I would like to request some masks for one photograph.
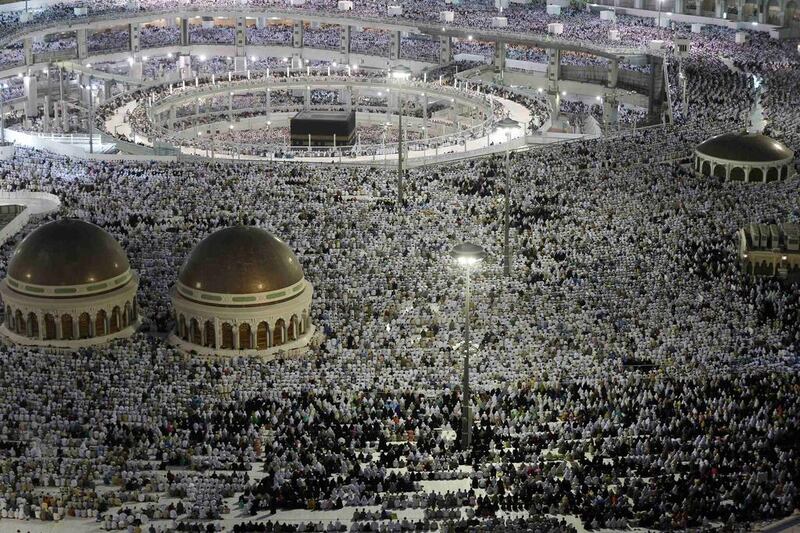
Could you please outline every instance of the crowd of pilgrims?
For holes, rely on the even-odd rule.
[[[675,159],[730,119],[721,111],[695,127],[668,127],[547,148],[511,157],[513,277],[502,276],[502,159],[488,158],[409,172],[406,205],[394,205],[394,174],[376,169],[321,166],[202,163],[82,162],[25,150],[0,167],[4,188],[48,191],[63,198],[61,214],[96,222],[119,239],[141,277],[139,300],[145,319],[144,332],[108,347],[66,355],[17,347],[2,347],[0,427],[3,436],[0,508],[3,517],[45,519],[64,516],[98,520],[108,529],[181,527],[190,531],[229,519],[240,531],[263,526],[280,531],[336,528],[313,512],[351,508],[374,513],[348,523],[347,529],[400,531],[453,524],[462,529],[515,530],[517,519],[549,531],[570,531],[561,518],[578,517],[585,528],[739,527],[784,516],[798,506],[796,475],[799,467],[798,286],[741,277],[735,258],[735,230],[748,222],[798,219],[798,180],[743,186],[694,176]],[[265,362],[248,359],[201,361],[180,356],[157,336],[173,327],[167,292],[190,248],[212,230],[239,222],[265,227],[291,244],[315,288],[313,319],[321,335],[306,357]],[[449,248],[464,239],[482,244],[491,256],[473,275],[473,447],[461,450],[459,429],[463,273],[448,260]],[[286,521],[279,514],[292,508],[309,510],[310,522]],[[713,92],[705,96],[711,109],[740,104]],[[21,234],[1,249],[5,262]],[[164,501],[164,496],[180,499],[182,512]]]
[[[2,189],[47,191],[63,199],[58,217],[77,217],[101,225],[119,240],[140,277],[139,302],[145,325],[133,338],[69,354],[10,346],[0,347],[0,521],[69,519],[98,522],[104,530],[255,531],[574,531],[576,521],[585,528],[716,529],[744,531],[797,510],[800,463],[800,286],[742,276],[736,260],[735,231],[747,223],[800,221],[799,180],[741,185],[693,175],[683,163],[698,141],[743,126],[751,106],[760,100],[770,133],[800,152],[799,68],[790,46],[753,33],[749,45],[733,46],[730,33],[706,28],[681,66],[668,65],[675,124],[511,155],[513,276],[503,276],[504,161],[494,157],[408,171],[405,204],[396,206],[394,172],[379,169],[289,164],[218,163],[87,162],[20,149],[13,160],[0,163]],[[320,332],[306,356],[263,362],[255,359],[199,360],[181,355],[161,340],[173,326],[168,291],[190,249],[213,230],[240,222],[264,227],[289,243],[315,288],[312,320]],[[485,246],[490,257],[472,273],[472,447],[464,451],[460,433],[464,272],[448,258],[451,246],[466,240]],[[541,8],[512,6],[508,22],[516,27],[538,28]],[[621,25],[624,43],[646,39],[657,29],[632,21]],[[581,12],[569,36],[592,39],[600,25]],[[43,220],[36,220],[0,249],[1,275],[16,244]],[[460,23],[479,24],[483,10],[459,7]],[[65,4],[39,13],[35,20],[73,16]],[[403,16],[423,17],[424,1]],[[111,2],[96,2],[95,11],[118,9]],[[13,16],[4,13],[5,31],[13,30]],[[574,105],[576,115],[598,112]],[[169,5],[147,0],[142,9]],[[361,2],[368,15],[381,11]]]

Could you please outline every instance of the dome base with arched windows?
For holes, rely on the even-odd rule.
[[[4,341],[22,345],[72,349],[102,344],[132,335],[140,324],[136,302],[138,276],[130,267],[125,253],[114,238],[98,226],[75,219],[63,219],[43,225],[32,232],[17,246],[10,260],[7,276],[0,284],[0,294],[3,300],[5,318],[0,327],[0,336]]]
[[[313,287],[304,277],[299,262],[287,245],[266,231],[254,227],[237,226],[217,231],[204,239],[194,249],[180,271],[177,284],[170,290],[176,327],[169,339],[171,344],[183,352],[207,356],[254,356],[269,359],[280,353],[299,353],[306,348],[315,331],[310,316]]]
[[[703,176],[712,176],[726,181],[739,182],[768,182],[789,179],[795,176],[794,153],[782,143],[762,134],[742,132],[722,134],[708,139],[696,147],[692,164],[694,171]]]

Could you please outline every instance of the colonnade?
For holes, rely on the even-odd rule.
[[[243,322],[228,321],[217,318],[191,317],[181,314],[177,318],[176,332],[178,337],[187,342],[200,346],[218,349],[241,350],[263,350],[284,345],[298,339],[310,330],[310,318],[308,310],[303,310],[300,315],[294,314],[287,318],[280,318],[271,323],[266,320],[251,320]]]

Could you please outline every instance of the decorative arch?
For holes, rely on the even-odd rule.
[[[29,312],[27,320],[28,332],[28,336],[32,338],[39,338],[39,323],[38,318],[36,314],[32,312]]]
[[[18,308],[14,315],[14,324],[15,328],[14,331],[18,334],[23,335],[27,335],[26,324],[22,313]]]
[[[781,13],[780,4],[779,0],[769,0],[766,5],[767,15],[767,24],[773,24],[779,26],[783,25],[781,18]]]
[[[777,167],[771,167],[767,170],[766,177],[766,181],[768,182],[777,180],[779,176],[778,175],[779,172]]]
[[[215,327],[213,321],[207,320],[204,325],[205,333],[205,338],[206,340],[204,345],[207,347],[216,347],[216,340]]]
[[[233,328],[230,323],[224,322],[221,327],[221,349],[234,349],[233,336]]]
[[[86,312],[79,314],[78,325],[78,336],[80,339],[91,338],[91,330],[90,326],[91,320],[90,315]]]
[[[112,334],[117,332],[121,330],[121,312],[119,306],[115,306],[112,311],[109,323],[109,330]]]
[[[745,181],[745,173],[742,167],[738,167],[738,166],[731,169],[730,176],[730,181]]]
[[[99,310],[95,316],[95,322],[94,326],[95,336],[99,337],[107,335],[107,322],[108,318],[107,314],[105,310]]]
[[[130,301],[127,301],[124,306],[123,321],[124,327],[128,327],[129,325],[133,324],[134,320],[133,313],[133,309]]]
[[[701,173],[706,176],[710,176],[711,174],[711,163],[708,161],[703,161],[702,164],[701,169]]]
[[[70,314],[64,314],[60,316],[61,324],[61,338],[64,340],[71,340],[75,338],[73,318]]]
[[[202,332],[198,320],[195,318],[191,318],[189,325],[189,341],[196,345],[202,345]]]
[[[52,314],[48,313],[44,315],[44,336],[43,336],[45,340],[52,340],[57,338],[56,322]]]
[[[243,323],[239,325],[239,349],[245,350],[253,348],[252,343],[252,334],[250,325],[247,323]]]
[[[278,346],[283,345],[286,341],[286,326],[285,321],[282,317],[276,321],[273,331],[272,346]]]
[[[800,3],[795,0],[790,0],[786,5],[784,11],[784,15],[785,25],[791,27],[800,28]]]
[[[719,164],[714,166],[713,175],[716,177],[724,179],[727,177],[727,170],[725,165]]]
[[[260,350],[270,348],[270,329],[267,323],[262,321],[257,325],[256,332],[256,348]]]
[[[751,168],[749,174],[748,181],[753,182],[757,182],[764,181],[764,176],[761,168]]]
[[[188,340],[189,336],[188,337],[187,325],[185,317],[183,314],[180,314],[178,321],[177,329],[178,337],[184,340]]]

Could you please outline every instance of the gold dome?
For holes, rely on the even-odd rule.
[[[62,219],[42,225],[32,232],[17,246],[11,257],[8,268],[8,277],[23,284],[51,287],[75,286],[106,281],[126,273],[130,268],[125,252],[117,241],[103,229],[93,224],[78,219]]]
[[[200,242],[192,251],[179,272],[178,281],[187,288],[206,292],[226,294],[252,294],[279,290],[292,286],[303,279],[302,267],[291,249],[282,241],[263,229],[245,226],[235,226],[216,231]]]

